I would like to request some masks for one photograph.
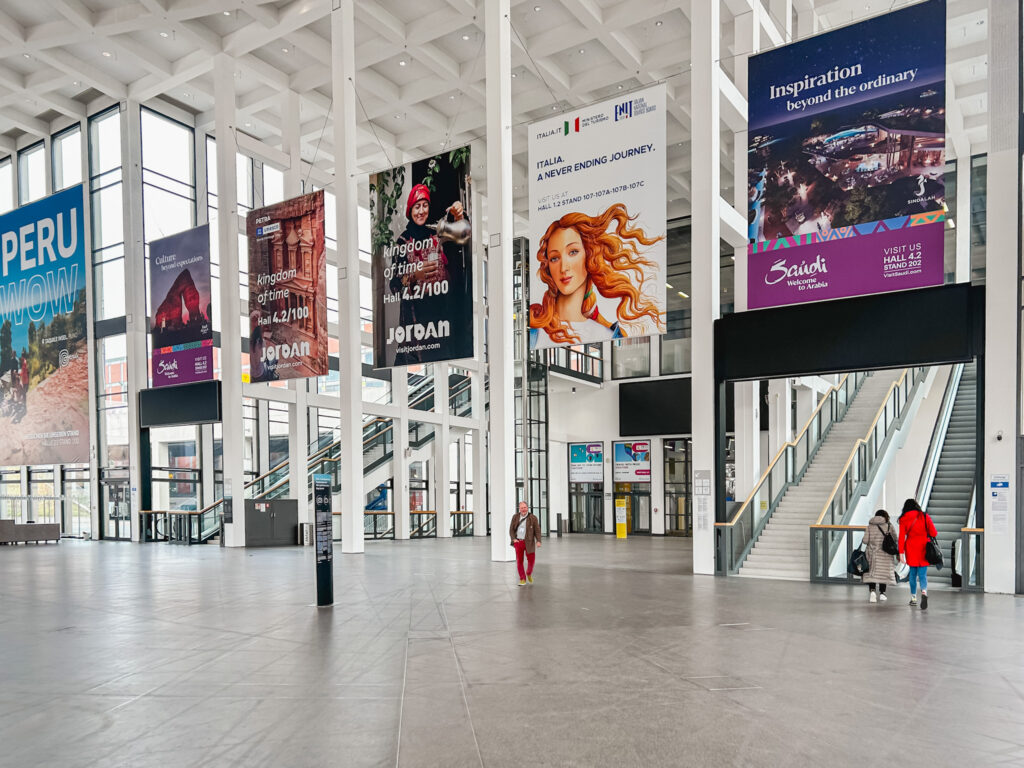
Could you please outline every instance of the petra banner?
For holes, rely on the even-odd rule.
[[[328,354],[324,194],[322,190],[250,212],[247,217],[246,228],[249,246],[249,279],[250,361],[249,382],[322,376],[328,374]]]
[[[649,441],[635,441],[631,442],[613,442],[613,482],[651,482],[651,450]]]
[[[594,443],[569,443],[570,458],[569,469],[569,482],[601,483],[604,479],[603,468],[603,442]]]
[[[945,0],[928,1],[753,57],[749,61],[749,232],[748,305],[751,309],[938,285],[944,281]]]
[[[666,294],[666,126],[664,85],[659,85],[532,124],[529,129],[530,256],[529,260],[530,348],[541,348],[603,341],[607,339],[656,335],[664,331]]]
[[[211,279],[209,225],[204,225],[150,243],[150,278],[152,354],[152,382],[155,387],[211,380],[213,376],[213,334],[211,320]]]
[[[0,262],[3,268],[0,289],[0,465],[84,463],[89,461],[88,379],[89,375],[86,292],[86,249],[83,222],[83,187],[78,185],[0,216]]]
[[[471,208],[470,147],[463,147],[370,176],[373,300],[374,367],[385,368],[473,357],[474,353]]]

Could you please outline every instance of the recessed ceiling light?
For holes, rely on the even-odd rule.
[[[452,94],[448,96],[450,100],[454,100],[456,95]]]
[[[283,47],[282,46],[281,51],[286,54],[289,53],[289,48],[287,47]]]
[[[557,105],[553,105],[555,106],[552,106],[552,111],[556,111],[558,110],[558,106]]]
[[[512,78],[516,78],[518,77],[517,73],[513,72],[511,75]]]
[[[470,40],[470,35],[468,34],[463,34],[462,36],[462,40],[466,41]]]
[[[187,98],[190,96],[190,93],[186,91],[184,93],[183,91],[183,96]]]
[[[623,85],[619,84],[617,87],[618,90],[622,90],[623,89]]]
[[[401,59],[399,62],[399,65],[403,67],[407,65],[407,61],[405,59]]]
[[[222,12],[224,16],[230,16],[231,14],[231,12],[226,10]]]
[[[102,51],[102,56],[107,58],[111,58],[113,54],[109,51]]]
[[[169,37],[169,33],[165,31],[162,31],[159,33],[162,38],[167,38]]]
[[[252,125],[251,121],[246,121],[245,124],[246,127],[251,127]]]
[[[395,119],[401,119],[402,117],[402,115],[398,113],[394,114],[394,116]]]
[[[74,86],[78,86],[80,85],[80,81],[76,80],[72,82]]]
[[[26,59],[30,59],[31,57],[31,55],[27,53],[23,53],[23,57]]]
[[[539,12],[541,10],[541,6],[537,5],[536,4],[533,8],[533,9],[535,12]]]
[[[439,146],[443,148],[445,146],[445,142],[443,141],[441,142],[439,142]]]
[[[655,26],[657,27],[661,27],[663,25],[663,21],[659,20],[655,22]]]

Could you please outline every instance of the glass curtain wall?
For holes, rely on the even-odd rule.
[[[8,156],[4,159],[0,159],[0,214],[5,213],[13,209],[14,205],[13,185],[14,181],[13,166],[12,158]]]
[[[51,143],[52,151],[51,165],[52,169],[52,186],[54,193],[81,183],[82,179],[82,145],[81,126],[76,124],[54,136]]]
[[[19,205],[24,205],[46,196],[47,191],[45,161],[45,146],[43,141],[22,150],[18,154],[18,189]]]
[[[90,177],[89,182],[94,285],[93,318],[98,321],[122,317],[125,313],[124,231],[121,144],[121,116],[117,106],[91,118],[89,122],[89,159]]]

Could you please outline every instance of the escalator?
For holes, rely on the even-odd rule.
[[[929,456],[919,486],[919,500],[934,520],[945,561],[943,569],[929,568],[928,581],[947,585],[951,583],[953,545],[961,539],[961,529],[967,525],[972,513],[972,502],[976,491],[977,453],[976,439],[977,415],[977,370],[975,362],[955,366],[951,373],[942,408],[934,430]]]

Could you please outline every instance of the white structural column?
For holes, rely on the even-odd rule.
[[[395,538],[400,540],[409,539],[411,531],[410,518],[409,461],[409,439],[408,376],[405,368],[392,369],[392,402],[402,404],[398,414],[393,417],[392,422],[393,441],[392,450],[393,485],[392,508],[394,515]]]
[[[298,521],[302,523],[313,522],[308,501],[308,451],[309,441],[307,393],[308,395],[308,379],[294,379],[289,382],[289,387],[295,394],[295,402],[289,404],[289,431],[288,435],[289,461],[289,496],[297,501]],[[282,151],[289,156],[290,164],[284,175],[284,194],[286,199],[297,196],[303,192],[301,174],[301,136],[299,95],[289,88],[282,97]]]
[[[485,358],[485,315],[483,255],[485,251],[482,226],[473,226],[473,252],[476,256],[473,267],[474,297],[474,308],[473,317],[476,360],[481,361],[481,368],[474,372],[470,386],[470,393],[474,419],[482,423],[485,415],[485,378],[483,362]],[[474,429],[472,433],[472,472],[471,477],[473,492],[473,536],[487,536],[487,480],[488,476],[487,459],[487,429]],[[473,210],[478,217],[483,209],[480,191],[473,189]],[[473,152],[480,152],[479,144],[474,146]]]
[[[792,407],[793,387],[789,378],[769,380],[768,390],[769,428],[768,445],[768,462],[775,457],[782,445],[792,440],[793,436],[791,411]]]
[[[1000,96],[990,99],[987,207],[986,336],[984,378],[985,408],[984,431],[984,476],[979,495],[984,501],[985,555],[985,590],[991,592],[1013,593],[1021,580],[1017,572],[1019,523],[1017,497],[1019,401],[1018,388],[1020,358],[1019,321],[1021,264],[1020,259],[1020,158],[1018,145],[1020,52],[1018,45],[1020,29],[1019,5],[1003,0],[990,0],[988,6],[989,49],[988,54],[989,92]],[[1005,479],[1010,482],[1005,508],[993,494],[992,482]]]
[[[364,552],[363,524],[365,501],[362,470],[361,338],[359,312],[358,192],[357,194],[355,63],[354,0],[333,0],[331,24],[333,108],[333,132],[335,151],[335,181],[338,260],[340,399],[342,550],[345,554]]]
[[[148,386],[147,345],[148,328],[146,306],[147,283],[145,270],[142,201],[141,116],[139,103],[130,100],[123,103],[121,140],[123,171],[125,267],[126,347],[128,402],[130,510],[132,522],[131,533],[133,541],[138,541],[140,532],[137,525],[140,500],[139,488],[143,479],[140,472],[140,426],[138,406],[138,391]]]
[[[720,82],[722,75],[719,63],[720,37],[720,0],[693,3],[691,7],[691,75],[692,229],[692,414],[692,463],[695,480],[705,473],[710,473],[712,491],[711,496],[694,494],[693,553],[693,569],[696,574],[713,574],[715,570],[715,487],[725,479],[714,475],[717,463],[715,437],[716,423],[713,330],[713,323],[720,313]]]
[[[432,462],[434,478],[433,482],[437,532],[438,537],[451,537],[451,500],[450,485],[452,470],[450,458],[450,442],[451,438],[449,392],[449,368],[446,362],[435,364],[434,398],[435,410],[441,417],[441,423],[435,426],[435,438],[433,442],[434,457]]]
[[[88,141],[88,118],[83,118],[79,125],[83,142],[81,156],[81,176],[84,181],[84,209],[83,220],[84,228],[83,235],[86,246],[86,291],[87,313],[89,320],[86,324],[89,355],[89,369],[92,373],[88,378],[89,458],[89,502],[92,538],[99,539],[101,520],[100,445],[97,407],[98,379],[100,372],[100,357],[95,335],[95,306],[94,271],[92,267],[92,227]]]
[[[244,473],[241,344],[242,334],[237,276],[239,271],[238,234],[238,204],[236,162],[236,111],[233,61],[227,54],[217,54],[214,64],[216,164],[218,198],[217,235],[220,267],[220,315],[221,341],[220,358],[222,389],[222,434],[224,498],[232,497],[233,522],[225,526],[225,545],[231,547],[245,546]]]
[[[735,462],[735,500],[742,503],[753,490],[761,471],[760,440],[760,382],[736,382],[734,394]],[[748,172],[747,159],[748,136],[746,132],[736,132],[733,149],[734,207],[745,216],[749,205],[747,179]],[[744,246],[734,250],[734,311],[745,312],[748,307],[747,276],[748,272],[748,249]],[[734,37],[741,51],[747,50],[746,40],[752,53],[759,52],[760,26],[755,20],[753,12],[736,16],[734,20]],[[740,55],[734,61],[734,84],[744,98],[748,98],[748,74],[747,57]]]
[[[955,282],[971,282],[971,245],[970,241],[971,221],[971,159],[969,155],[957,157],[956,166],[956,210],[948,213],[956,227],[955,238]],[[966,134],[962,144],[968,144]]]
[[[489,506],[491,514],[491,559],[495,561],[511,561],[514,555],[506,534],[515,505],[514,388],[512,267],[513,214],[511,110],[511,29],[509,0],[490,0],[486,5],[486,101],[488,232],[488,334],[490,401],[490,447]],[[477,475],[482,478],[487,475],[478,470]],[[482,492],[484,483],[475,484]]]

